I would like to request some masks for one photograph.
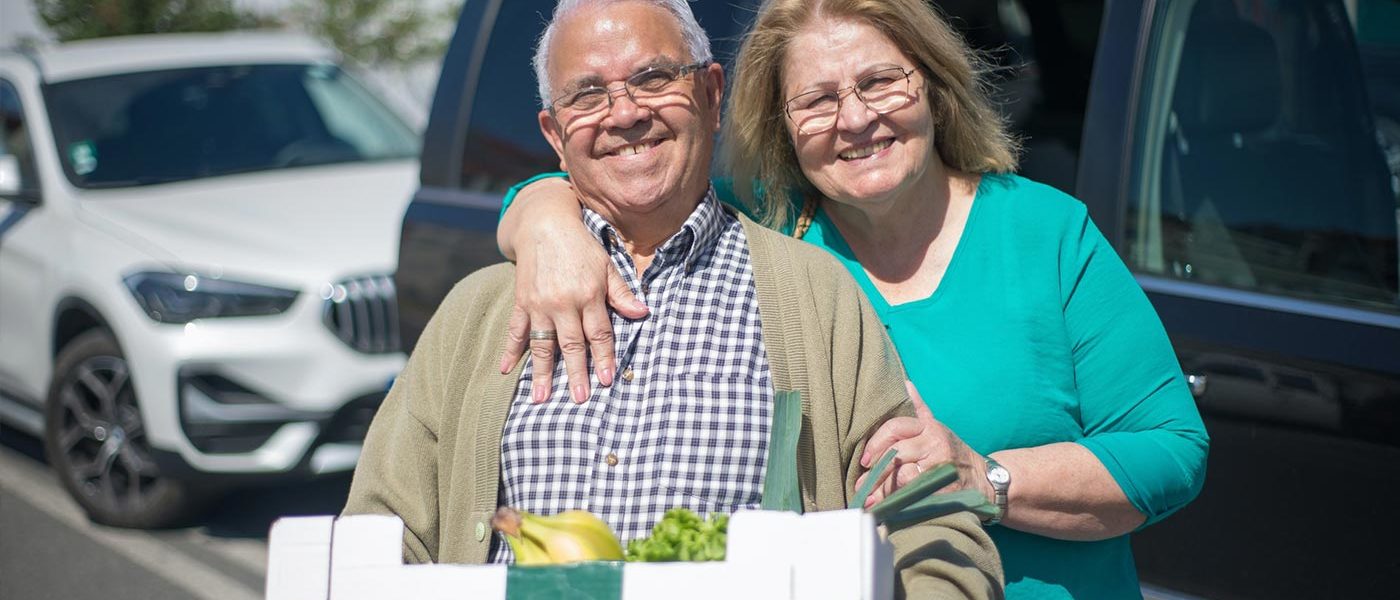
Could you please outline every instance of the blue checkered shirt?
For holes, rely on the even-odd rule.
[[[717,202],[712,189],[679,230],[657,250],[650,267],[640,275],[614,230],[599,214],[584,209],[584,221],[602,244],[632,291],[651,308],[648,317],[633,321],[611,314],[618,362],[612,387],[601,387],[590,370],[592,396],[581,406],[570,400],[568,378],[562,360],[555,363],[549,401],[532,404],[532,363],[525,364],[501,439],[501,503],[544,515],[571,509],[587,509],[607,521],[623,542],[646,536],[669,508],[684,507],[702,515],[760,506],[773,394],[746,237],[737,218]],[[498,533],[491,553],[491,562],[511,562],[513,554]]]

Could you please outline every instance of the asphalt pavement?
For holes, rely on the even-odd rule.
[[[156,531],[135,531],[92,524],[62,488],[44,461],[40,441],[10,428],[0,427],[0,599],[64,600],[181,599],[185,598],[238,600],[262,598],[266,568],[268,527],[281,515],[335,514],[343,505],[349,482],[348,474],[309,482],[233,492],[216,504],[194,527]]]

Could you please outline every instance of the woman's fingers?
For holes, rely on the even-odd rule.
[[[876,501],[912,481],[922,469],[919,462],[927,453],[919,438],[911,438],[892,445],[896,452],[895,458],[885,470],[879,474],[879,478],[874,486],[870,497]],[[869,470],[858,478],[857,490],[872,474]],[[883,456],[886,451],[881,451],[877,456]],[[873,503],[868,501],[867,506]]]
[[[587,340],[589,354],[601,386],[612,386],[615,371],[614,336],[611,320],[606,310],[600,306],[586,306],[582,316],[582,328]],[[574,377],[572,369],[569,377]]]
[[[867,503],[867,508],[896,490],[912,482],[925,472],[945,463],[951,463],[958,469],[959,481],[952,483],[948,489],[954,490],[966,487],[968,481],[979,481],[974,458],[979,456],[955,434],[935,418],[910,381],[906,381],[906,388],[915,407],[916,416],[892,418],[880,426],[868,440],[860,462],[867,468],[892,447],[897,449],[896,459],[874,488]],[[862,485],[869,475],[868,471],[858,480]]]
[[[607,271],[607,303],[623,317],[629,319],[639,319],[645,317],[649,312],[648,306],[634,295],[614,265],[610,265]]]
[[[615,339],[611,320],[606,307],[600,302],[590,302],[582,306],[582,324],[590,355],[602,386],[612,386],[616,368],[615,353]],[[646,305],[634,296],[614,265],[610,265],[606,268],[607,278],[607,301],[623,318],[636,319],[645,317],[649,310]]]
[[[890,475],[899,469],[900,463],[898,459],[894,460],[883,474],[881,473],[867,498],[863,508],[868,508],[876,503],[890,492]],[[857,489],[865,483],[865,479],[873,474],[867,471],[857,482]]]
[[[915,480],[922,472],[922,467],[916,462],[902,462],[897,459],[887,471],[881,481],[872,491],[866,502],[864,509],[873,506],[894,492]]]
[[[588,368],[588,341],[578,315],[566,312],[556,316],[554,322],[558,339],[558,347],[564,361],[569,387],[569,395],[574,402],[580,404],[586,401],[591,393],[591,383]]]
[[[924,432],[925,424],[915,417],[894,417],[882,424],[871,436],[867,443],[861,459],[861,465],[868,468],[891,447],[903,440],[916,437]]]
[[[590,387],[588,375],[589,352],[596,342],[609,346],[604,354],[612,355],[610,325],[605,332],[587,313],[597,311],[605,316],[611,277],[615,277],[614,268],[605,251],[587,229],[574,221],[570,226],[553,228],[549,234],[518,245],[515,296],[516,306],[528,316],[526,325],[522,327],[516,318],[512,319],[509,343],[502,357],[502,371],[506,372],[518,360],[523,347],[526,343],[534,360],[532,370],[537,382],[546,383],[552,378],[556,349],[563,352],[565,366],[570,377],[570,394],[577,401],[585,400]],[[529,333],[552,332],[556,339],[530,339]],[[547,389],[536,393],[547,395]]]
[[[539,403],[546,401],[549,397],[552,387],[552,377],[555,363],[556,345],[556,340],[542,335],[531,335],[529,341],[529,347],[532,363],[531,369],[532,375],[532,402]],[[534,315],[531,320],[530,329],[531,333],[553,332],[557,337],[557,332],[554,328],[553,323],[549,318],[542,315]]]
[[[509,373],[517,361],[521,359],[528,347],[529,317],[521,307],[517,305],[513,308],[512,315],[509,321],[506,348],[500,366],[501,374]]]

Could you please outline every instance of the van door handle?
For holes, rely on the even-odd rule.
[[[1207,390],[1207,385],[1208,381],[1207,376],[1200,374],[1187,374],[1186,379],[1191,393],[1194,398],[1198,400],[1204,396]]]

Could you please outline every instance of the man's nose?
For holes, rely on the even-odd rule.
[[[626,129],[650,117],[650,109],[637,104],[631,95],[625,87],[607,90],[610,101],[610,106],[603,125],[609,128]]]

